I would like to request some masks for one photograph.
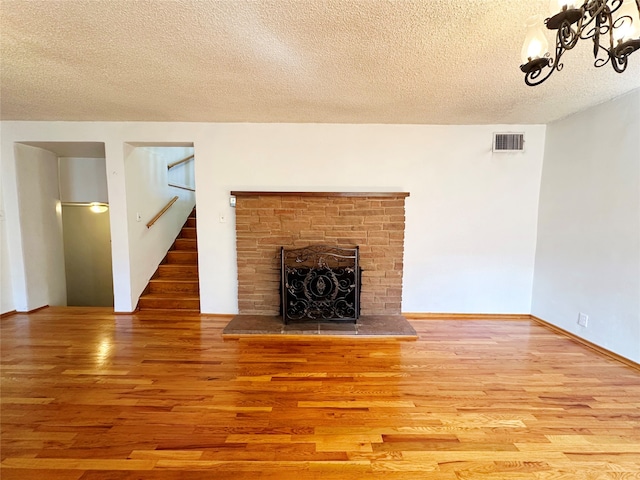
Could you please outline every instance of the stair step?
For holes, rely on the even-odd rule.
[[[187,227],[196,227],[196,218],[194,217],[189,217],[186,222],[185,225]]]
[[[140,309],[175,309],[196,310],[200,310],[200,302],[198,296],[189,296],[188,294],[176,293],[151,293],[140,297],[138,305]]]
[[[196,228],[194,227],[183,227],[180,234],[180,238],[184,238],[195,239],[196,237]]]
[[[150,280],[149,285],[149,293],[185,293],[198,295],[199,291],[199,282],[196,280],[187,280],[165,279],[160,278]]]
[[[153,278],[155,279],[159,278],[184,279],[198,279],[198,265],[172,264],[160,264]]]
[[[161,317],[154,318],[154,320],[162,320],[175,321],[175,319],[171,317],[171,314],[178,315],[178,318],[183,319],[183,314],[200,314],[200,309],[182,308],[161,308],[163,307],[153,308],[146,307],[144,308],[138,308],[138,316],[142,312],[151,315],[157,315],[161,314]]]
[[[197,239],[181,238],[177,238],[174,244],[175,250],[184,250],[197,251]]]
[[[166,263],[175,264],[184,264],[197,265],[198,259],[198,255],[197,251],[181,250],[172,250],[167,252]]]

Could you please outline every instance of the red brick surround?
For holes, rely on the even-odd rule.
[[[236,221],[239,313],[243,314],[264,315],[279,315],[280,246],[295,248],[313,245],[360,246],[360,264],[362,268],[361,315],[395,315],[401,312],[405,214],[405,199],[409,193],[377,193],[275,192],[231,192],[236,198]]]

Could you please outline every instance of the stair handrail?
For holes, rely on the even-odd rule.
[[[169,183],[168,185],[171,187],[177,188],[190,191],[195,192],[195,189],[191,188],[192,187],[185,186]]]
[[[189,156],[184,158],[184,159],[171,163],[167,165],[167,169],[170,170],[170,169],[187,162],[188,161],[194,159],[194,154],[193,154]]]
[[[174,196],[159,212],[160,213],[156,214],[146,225],[148,229],[149,228],[154,225],[159,218],[177,201],[179,197],[178,196]]]

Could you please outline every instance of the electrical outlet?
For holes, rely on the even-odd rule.
[[[583,313],[579,313],[578,322],[577,320],[578,325],[582,326],[583,327],[587,327],[588,325],[588,319],[589,319],[588,315],[587,315]]]
[[[140,213],[136,213],[136,221],[139,222],[140,222],[142,218]]]
[[[225,214],[220,213],[219,216],[219,222],[221,223],[225,223],[227,222],[227,218]]]

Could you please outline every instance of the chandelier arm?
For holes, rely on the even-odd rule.
[[[628,65],[628,57],[634,52],[640,49],[640,38],[635,40],[631,40],[624,43],[611,50],[610,55],[613,68],[617,73],[621,73],[625,71]]]
[[[591,1],[587,3],[584,7],[586,13],[588,13],[591,18],[595,18],[599,16],[604,10],[607,5],[607,0],[594,0],[596,1]]]
[[[570,50],[575,47],[578,41],[581,37],[582,26],[584,15],[583,15],[578,22],[575,31],[571,24],[567,19],[563,21],[558,29],[556,34],[557,40],[560,44],[564,50]]]
[[[583,39],[587,39],[591,38],[598,33],[604,35],[612,30],[615,26],[616,22],[613,21],[614,17],[614,13],[618,11],[622,7],[624,0],[608,0],[612,3],[609,5],[608,1],[602,0],[600,7],[590,12],[591,20],[585,24],[585,27],[593,21],[595,20],[597,26],[595,26],[581,37]],[[635,1],[640,2],[640,0]]]
[[[619,10],[622,7],[624,0],[611,0],[611,4],[609,7],[609,9],[611,13],[612,14]]]
[[[593,39],[596,35],[600,33],[600,26],[596,24],[591,27],[588,31],[586,27],[590,26],[591,23],[595,21],[595,19],[591,19],[586,23],[585,22],[584,27],[580,33],[580,39],[584,40],[588,40]]]
[[[628,65],[628,55],[624,54],[618,56],[611,52],[611,62],[612,66],[617,73],[621,73],[625,71]]]
[[[606,64],[610,59],[613,69],[618,73],[622,73],[627,68],[628,62],[628,56],[623,52],[619,55],[616,54],[616,50],[614,48],[615,41],[614,40],[613,33],[615,22],[611,24],[609,32],[609,41],[610,47],[607,51],[608,56],[607,61],[603,62],[601,66]],[[600,65],[594,65],[597,67]],[[616,10],[615,8],[612,12]]]
[[[553,73],[557,69],[549,65],[547,71],[546,69],[546,74],[542,76],[543,68],[532,70],[525,74],[525,84],[529,86],[536,86],[542,83],[548,79]]]
[[[595,34],[593,38],[593,46],[594,66],[597,68],[601,67],[607,64],[611,58],[610,53],[613,48],[613,35],[612,12],[604,2],[604,8],[599,13],[596,18]],[[601,38],[606,38],[607,36],[609,40],[609,48],[607,48],[601,44]],[[598,56],[598,55],[601,49],[607,52],[603,59]]]
[[[555,58],[549,58],[547,62],[544,66],[527,71],[525,75],[525,83],[529,86],[535,86],[539,85],[545,81],[556,71],[561,71],[564,65],[560,61],[561,58],[565,50],[562,46],[559,40],[556,41],[556,51]],[[545,70],[546,74],[542,75]]]
[[[600,68],[606,65],[616,57],[610,52],[610,51],[605,48],[601,46],[600,48],[601,48],[607,52],[605,57],[599,57],[595,58],[594,63],[594,67],[599,68]]]
[[[601,34],[605,34],[608,30],[608,26],[602,26],[603,20],[606,24],[606,18],[613,12],[619,9],[622,4],[623,0],[611,0],[613,8],[609,7],[606,0],[593,0],[581,8],[584,13],[583,18],[578,28],[581,39],[585,40]],[[591,29],[587,30],[586,28],[590,26],[595,23]]]

